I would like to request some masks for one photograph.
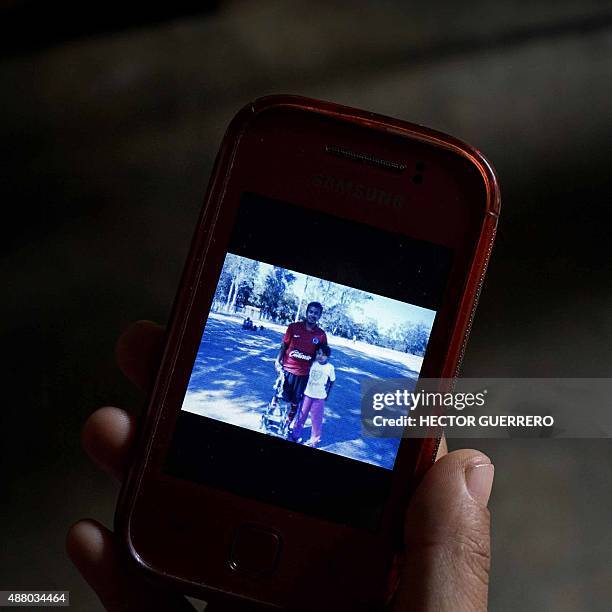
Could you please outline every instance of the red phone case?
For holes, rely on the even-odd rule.
[[[166,537],[169,551],[178,542],[202,536],[205,532],[181,535],[180,519],[185,526],[195,519],[186,508],[199,494],[202,488],[190,483],[178,485],[167,482],[154,485],[151,473],[170,438],[175,417],[163,412],[166,403],[177,405],[169,384],[173,376],[189,369],[189,358],[181,355],[179,349],[185,340],[186,323],[201,284],[216,285],[215,272],[202,267],[214,246],[214,233],[225,229],[216,224],[220,205],[231,189],[231,178],[240,144],[251,122],[269,112],[295,111],[374,131],[384,137],[407,138],[459,157],[477,178],[470,178],[482,195],[473,251],[465,260],[466,271],[460,287],[453,288],[460,297],[453,312],[447,316],[444,344],[432,345],[431,352],[441,355],[429,377],[450,378],[457,376],[493,243],[500,206],[500,195],[495,173],[488,161],[475,149],[447,135],[405,122],[329,103],[293,96],[271,96],[258,100],[242,109],[230,124],[219,151],[169,324],[166,343],[158,376],[150,395],[148,408],[130,470],[121,492],[116,518],[116,527],[136,564],[159,581],[192,595],[210,599],[222,598],[225,591],[237,590],[251,608],[259,602],[291,607],[296,584],[287,580],[279,584],[256,585],[247,593],[241,581],[235,581],[208,567],[204,549],[200,561],[202,574],[211,577],[204,585],[195,578],[193,569],[198,560],[192,552],[187,552],[184,559],[173,560],[171,571],[166,570],[162,562],[154,566],[150,559],[162,559],[163,543],[148,542],[146,534],[157,532],[162,540]],[[346,570],[336,584],[322,584],[320,596],[337,609],[346,599],[347,588],[356,590],[355,600],[380,598],[383,578],[389,567],[373,569],[375,587],[362,586],[364,573],[358,553],[368,555],[367,547],[359,549],[349,542],[350,536],[343,534],[346,546],[338,544]],[[440,438],[432,437],[412,446],[403,456],[401,470],[405,483],[401,491],[396,491],[398,503],[405,504],[410,491],[433,462]],[[209,555],[228,546],[224,537],[207,534]],[[220,512],[233,513],[231,496],[216,492],[216,501],[224,506]],[[304,518],[306,531],[326,529],[319,521]],[[319,532],[319,537],[327,537],[344,542],[333,525],[327,532]],[[389,527],[399,539],[397,511]],[[173,514],[174,523],[161,521],[164,514]],[[202,521],[215,519],[213,510],[209,517],[203,516]],[[354,587],[350,585],[349,576],[357,577]],[[299,580],[297,563],[293,570]],[[151,518],[142,509],[149,507]],[[166,499],[172,495],[172,507]]]

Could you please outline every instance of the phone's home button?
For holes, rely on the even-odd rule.
[[[278,563],[281,546],[281,540],[280,535],[271,530],[259,525],[251,524],[243,524],[236,532],[231,548],[229,561],[230,567],[236,571],[256,575],[266,574],[274,571]]]

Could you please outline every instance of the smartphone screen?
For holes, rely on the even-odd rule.
[[[166,473],[247,497],[345,524],[375,529],[388,494],[400,439],[369,437],[361,426],[361,382],[368,379],[406,378],[417,383],[451,267],[454,253],[448,248],[247,192],[242,197],[209,312],[202,312],[203,331],[164,468]]]

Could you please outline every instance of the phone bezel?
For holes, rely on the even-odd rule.
[[[291,96],[276,96],[259,100],[243,109],[231,123],[220,150],[172,314],[159,374],[150,395],[149,406],[135,460],[123,488],[117,514],[117,527],[138,565],[163,580],[180,583],[184,591],[209,597],[231,592],[253,602],[288,603],[302,564],[295,550],[313,559],[342,559],[332,585],[321,576],[321,591],[328,593],[330,603],[341,592],[342,601],[371,599],[379,593],[387,569],[386,564],[401,532],[401,516],[411,490],[433,460],[438,442],[436,438],[402,444],[397,458],[394,483],[380,531],[374,533],[307,516],[192,483],[163,476],[158,469],[180,408],[171,392],[190,373],[194,347],[200,340],[192,318],[202,315],[202,286],[211,300],[224,248],[215,242],[218,235],[230,235],[232,220],[244,190],[312,209],[334,210],[334,214],[398,232],[407,212],[392,208],[382,215],[375,205],[358,207],[334,192],[313,194],[313,167],[342,169],[344,173],[397,190],[402,178],[367,165],[351,166],[325,155],[324,145],[337,144],[383,157],[400,158],[416,148],[429,173],[407,203],[412,220],[407,236],[452,247],[457,254],[449,282],[449,292],[436,324],[444,331],[431,339],[421,376],[451,378],[457,373],[492,244],[499,211],[499,191],[492,167],[478,152],[451,137],[414,125],[339,106]],[[248,518],[273,527],[292,545],[279,575],[253,584],[226,568],[233,530]],[[362,558],[371,559],[372,565],[364,572]],[[312,120],[325,127],[317,132],[312,130]],[[336,588],[350,582],[352,593]],[[204,541],[208,554],[201,554]]]

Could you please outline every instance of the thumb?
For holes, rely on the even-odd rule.
[[[427,472],[411,501],[407,512],[405,529],[406,558],[401,573],[400,582],[396,595],[395,612],[426,611],[478,612],[487,610],[487,602],[490,560],[490,518],[487,506],[493,480],[494,468],[488,457],[475,450],[459,450],[444,456]]]

